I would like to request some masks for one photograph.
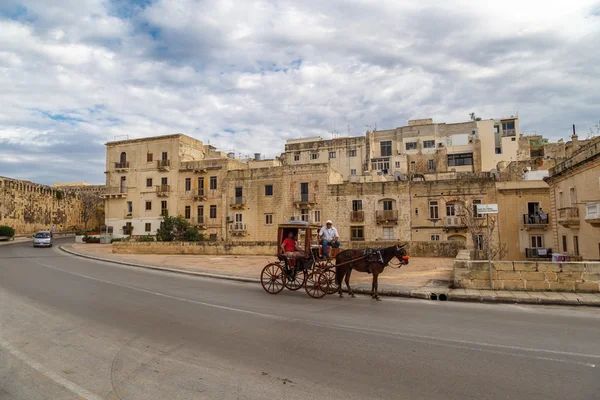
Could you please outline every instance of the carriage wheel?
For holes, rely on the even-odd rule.
[[[338,286],[336,282],[336,273],[333,269],[328,269],[323,272],[324,277],[327,281],[328,289],[327,294],[333,294],[337,292],[338,290]]]
[[[324,274],[320,271],[313,271],[308,274],[307,280],[305,285],[305,289],[308,295],[314,298],[321,298],[325,296],[328,292],[328,283],[327,279]]]
[[[292,276],[292,274],[286,275],[285,280],[285,287],[290,290],[295,291],[303,287],[307,279],[307,272],[304,270],[295,272]]]
[[[261,273],[261,283],[264,290],[271,294],[278,294],[284,289],[285,285],[285,281],[284,277],[285,275],[283,267],[278,263],[271,263],[264,267]]]

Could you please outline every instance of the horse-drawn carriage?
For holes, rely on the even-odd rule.
[[[408,258],[403,246],[393,246],[383,249],[346,250],[338,253],[338,249],[330,249],[332,257],[322,258],[318,235],[320,226],[301,221],[291,221],[279,225],[277,238],[278,248],[277,255],[278,261],[266,265],[261,273],[261,283],[265,291],[271,294],[278,294],[285,288],[295,291],[304,287],[307,294],[314,298],[321,298],[328,294],[332,294],[337,292],[341,295],[341,282],[346,277],[346,285],[350,294],[353,295],[349,285],[350,271],[354,269],[373,274],[373,295],[377,299],[377,277],[393,257],[397,257],[401,265],[408,264]],[[280,247],[283,241],[291,232],[302,250],[296,253],[293,257],[288,257]]]

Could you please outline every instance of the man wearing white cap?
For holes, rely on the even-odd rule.
[[[339,240],[339,236],[338,232],[336,228],[332,226],[332,220],[327,220],[325,226],[321,228],[319,232],[319,236],[321,240],[322,246],[322,254],[323,258],[328,258],[329,254],[328,249],[329,246],[336,248],[340,246]]]

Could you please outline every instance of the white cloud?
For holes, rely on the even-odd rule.
[[[45,180],[63,180],[73,170],[69,164],[58,163],[42,177],[31,166],[31,156],[86,164],[81,178],[91,182],[102,182],[104,142],[121,135],[135,137],[183,132],[228,149],[245,153],[262,152],[274,157],[282,151],[285,138],[318,135],[326,138],[335,125],[340,133],[362,134],[368,125],[389,128],[405,124],[407,119],[428,117],[447,122],[466,120],[470,111],[486,118],[520,113],[522,129],[543,133],[554,138],[565,137],[574,122],[584,131],[600,119],[600,56],[596,50],[600,37],[600,3],[591,1],[515,1],[484,3],[471,0],[437,1],[354,0],[308,1],[158,0],[153,2],[118,0],[30,0],[21,2],[27,13],[0,20],[0,87],[4,96],[0,113],[0,168]]]

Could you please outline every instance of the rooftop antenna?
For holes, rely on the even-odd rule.
[[[126,139],[124,140],[129,140],[129,135],[125,135],[127,134],[123,135],[117,135],[112,138],[114,139],[112,140],[117,141],[117,138],[123,137]]]

